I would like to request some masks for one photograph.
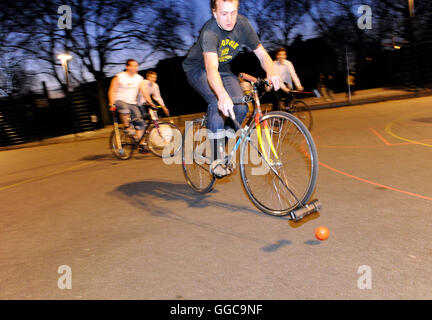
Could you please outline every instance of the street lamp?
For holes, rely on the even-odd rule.
[[[66,84],[66,92],[70,91],[69,90],[69,85],[68,68],[68,60],[72,59],[72,56],[68,54],[60,54],[56,57],[60,60],[65,72]]]
[[[76,126],[72,103],[70,99],[69,92],[69,87],[68,66],[68,60],[72,59],[72,56],[68,54],[60,54],[56,57],[60,60],[65,72],[66,86],[66,100],[69,107],[68,109],[69,109],[72,125],[72,129],[75,134],[77,133],[76,130]]]
[[[409,14],[411,18],[414,17],[414,0],[408,0],[409,12]]]

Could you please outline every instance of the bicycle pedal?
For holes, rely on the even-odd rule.
[[[290,213],[291,219],[297,222],[298,221],[302,219],[306,216],[318,211],[321,210],[322,206],[319,200],[315,199],[308,204],[292,211]]]

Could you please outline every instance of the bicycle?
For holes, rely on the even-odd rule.
[[[160,121],[156,110],[163,107],[159,106],[152,107],[148,105],[149,109],[150,120],[146,118],[142,111],[141,116],[130,120],[131,124],[140,119],[146,120],[146,127],[140,140],[136,140],[135,137],[127,133],[118,123],[118,118],[116,110],[112,110],[113,122],[113,127],[114,127],[109,140],[111,150],[116,157],[121,160],[127,160],[131,158],[134,152],[140,145],[140,143],[144,141],[144,146],[155,155],[162,158],[174,157],[180,149],[182,144],[181,142],[182,136],[181,132],[177,126],[171,122],[164,121]]]
[[[288,91],[290,92],[284,92],[285,97],[282,97],[278,107],[280,111],[285,111],[292,114],[301,120],[305,124],[309,131],[311,131],[313,126],[313,122],[312,113],[310,107],[302,100],[297,98],[295,94],[297,93],[310,94],[316,95],[312,92],[293,90]]]
[[[318,160],[316,148],[311,134],[301,121],[289,113],[280,111],[272,111],[263,115],[260,106],[260,102],[257,90],[262,84],[269,85],[268,81],[257,79],[242,72],[241,76],[252,84],[251,94],[246,96],[242,99],[243,103],[252,102],[254,108],[253,115],[248,125],[242,127],[234,118],[233,121],[238,130],[239,135],[232,150],[222,159],[217,162],[232,171],[235,169],[236,151],[240,146],[240,170],[242,183],[248,196],[257,208],[268,215],[283,216],[289,215],[290,219],[297,221],[310,214],[319,210],[322,206],[317,199],[308,203],[315,189],[318,171]],[[182,143],[182,167],[188,185],[195,191],[201,193],[208,193],[214,188],[217,178],[210,169],[211,158],[210,144],[207,138],[207,119],[205,114],[203,117],[186,123]]]

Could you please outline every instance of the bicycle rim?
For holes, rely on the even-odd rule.
[[[305,102],[299,100],[294,102],[292,109],[292,114],[296,117],[303,122],[310,132],[312,130],[313,122],[312,113],[309,107]]]
[[[301,121],[287,112],[271,112],[262,117],[260,124],[267,123],[270,137],[274,147],[277,158],[273,152],[264,132],[262,132],[263,149],[259,145],[256,127],[254,122],[249,131],[248,139],[243,142],[240,151],[240,171],[243,184],[248,195],[257,208],[268,214],[279,216],[286,215],[299,206],[305,205],[310,198],[314,190],[318,172],[318,158],[314,142],[309,132]],[[265,161],[265,153],[269,161]]]
[[[153,126],[149,131],[147,138],[147,144],[150,151],[155,155],[163,158],[167,158],[175,156],[180,149],[182,144],[182,136],[180,131],[177,126],[171,123],[167,122],[158,122],[158,128]]]
[[[115,131],[113,130],[110,137],[110,147],[112,152],[118,159],[123,160],[127,160],[131,158],[135,148],[135,143],[133,139],[133,138],[126,134],[123,130],[119,130],[120,139],[122,147],[121,151],[117,146],[115,135]]]
[[[197,192],[204,193],[209,192],[213,189],[216,179],[209,171],[209,159],[210,155],[206,153],[210,153],[207,136],[207,129],[203,125],[203,119],[196,119],[186,123],[183,139],[182,148],[182,165],[184,174],[187,182],[190,187]]]

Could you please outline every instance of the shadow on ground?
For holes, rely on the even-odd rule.
[[[87,156],[80,159],[82,161],[117,161],[120,163],[130,160],[148,160],[153,158],[154,157],[151,153],[141,154],[137,153],[139,152],[135,152],[130,159],[125,160],[121,160],[117,158],[111,153],[102,154],[92,155]]]
[[[191,190],[189,186],[183,183],[176,183],[170,182],[149,180],[124,184],[109,193],[110,195],[127,202],[137,208],[152,215],[176,220],[210,230],[239,238],[251,240],[265,245],[259,249],[262,251],[268,253],[276,251],[281,248],[293,243],[289,240],[279,240],[273,243],[256,237],[228,230],[209,223],[199,221],[195,221],[194,217],[187,212],[184,214],[178,211],[179,203],[185,203],[190,208],[197,208],[201,209],[217,207],[232,212],[246,212],[263,217],[284,220],[289,220],[285,217],[274,217],[266,215],[250,207],[232,204],[216,200],[211,196],[215,194],[219,191],[214,190],[210,193],[204,194],[197,193]]]
[[[149,180],[144,181],[129,183],[120,186],[110,193],[113,195],[128,202],[134,206],[158,216],[163,216],[169,214],[176,206],[176,202],[186,203],[191,208],[203,208],[216,207],[232,211],[236,211],[249,212],[255,214],[261,214],[260,212],[249,207],[227,203],[213,199],[212,195],[216,194],[219,190],[213,190],[212,192],[204,194],[194,192],[186,183],[176,183],[161,181]]]

